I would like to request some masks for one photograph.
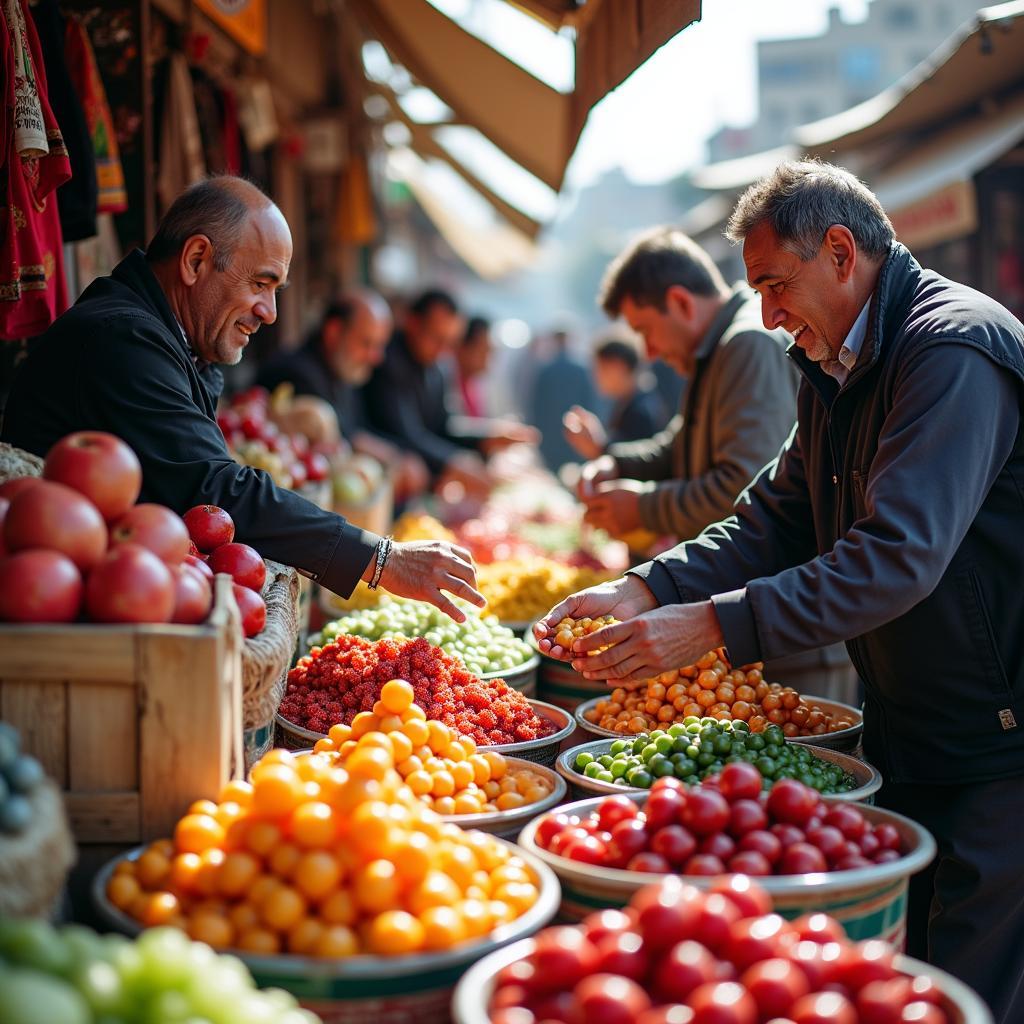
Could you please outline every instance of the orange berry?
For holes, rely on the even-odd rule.
[[[246,897],[247,902],[256,909],[260,909],[269,897],[281,884],[280,880],[274,875],[263,874],[253,882]]]
[[[331,924],[346,925],[354,924],[358,917],[358,912],[349,889],[338,889],[329,896],[319,907],[321,919]]]
[[[449,949],[466,939],[465,925],[460,916],[453,908],[446,906],[436,906],[427,909],[419,918],[423,929],[423,948],[433,951]]]
[[[186,926],[187,933],[193,940],[205,943],[215,948],[229,948],[234,942],[234,928],[229,919],[223,916],[209,912],[200,912],[188,918]]]
[[[379,717],[371,712],[360,712],[354,718],[351,724],[351,728],[350,739],[357,739],[369,732],[377,731],[379,724]]]
[[[264,923],[279,932],[289,931],[306,913],[306,901],[292,886],[280,885],[269,894],[260,908],[261,917]]]
[[[351,738],[351,726],[339,723],[330,727],[328,734],[329,738],[338,746]]]
[[[381,689],[380,697],[381,701],[390,713],[399,714],[412,706],[415,696],[413,688],[407,681],[400,679],[393,679],[386,683]]]
[[[345,767],[352,779],[369,779],[379,782],[383,780],[394,765],[394,759],[392,754],[378,747],[361,747],[352,753],[345,762]]]
[[[287,935],[287,947],[289,952],[301,955],[312,955],[326,928],[324,924],[314,918],[305,917],[290,929]]]
[[[498,809],[502,811],[515,809],[524,806],[527,802],[524,796],[517,792],[513,791],[509,791],[503,793],[498,796],[495,802]]]
[[[333,808],[327,803],[316,801],[300,805],[293,814],[290,826],[291,834],[300,845],[306,847],[327,847],[333,844],[337,834],[337,823]]]
[[[461,894],[458,888],[451,878],[439,871],[434,870],[429,872],[422,882],[410,889],[407,898],[407,905],[412,912],[418,916],[432,907],[443,906],[452,906],[459,901]]]
[[[427,744],[435,754],[440,754],[447,748],[453,737],[452,731],[443,723],[433,720],[427,721],[428,735]]]
[[[395,730],[388,734],[392,747],[396,764],[402,763],[412,758],[414,746],[410,738],[403,731]]]
[[[236,941],[237,948],[243,951],[261,954],[274,954],[280,951],[280,941],[273,931],[258,926],[240,932]]]
[[[261,873],[261,862],[249,852],[235,851],[226,855],[217,872],[217,890],[224,895],[234,897],[240,896],[246,892]]]
[[[169,887],[178,894],[185,894],[194,890],[202,862],[199,854],[192,853],[178,854],[172,861],[168,880]]]
[[[405,711],[400,714],[403,724],[413,720],[426,721],[426,714],[422,708],[415,704],[413,704]]]
[[[319,957],[330,958],[334,959],[357,955],[360,951],[358,938],[350,928],[342,924],[336,924],[325,928],[313,948],[313,954]]]
[[[412,953],[422,949],[424,940],[424,928],[420,921],[412,915],[402,910],[390,910],[377,915],[370,923],[367,932],[367,946],[371,952],[381,955],[399,955]]]
[[[282,834],[280,828],[272,822],[266,821],[251,821],[245,836],[245,846],[252,852],[264,857],[268,857],[282,840]]]
[[[491,773],[490,764],[484,756],[479,754],[472,754],[466,762],[472,766],[474,773],[474,781],[479,787],[484,785],[491,779]]]
[[[451,772],[444,770],[439,770],[433,774],[432,780],[431,793],[436,797],[444,797],[451,796],[455,790],[455,782]]]
[[[474,768],[469,762],[464,760],[454,764],[451,769],[451,773],[456,791],[464,790],[474,783],[475,779],[475,773]]]
[[[351,883],[357,905],[364,910],[371,912],[379,912],[392,909],[397,905],[400,889],[399,880],[395,865],[390,860],[378,859],[370,862],[355,874]]]
[[[294,843],[283,842],[273,851],[268,861],[269,868],[277,877],[285,880],[290,879],[295,868],[301,856],[301,850]]]
[[[200,853],[208,849],[220,846],[223,842],[225,835],[223,826],[212,816],[205,814],[188,814],[179,820],[175,829],[175,844],[178,851]]]
[[[188,809],[188,814],[198,814],[212,816],[216,816],[217,807],[216,803],[208,799],[201,799],[193,802]]]
[[[168,857],[159,851],[149,848],[137,860],[136,877],[144,888],[151,890],[158,888],[166,880],[170,870],[171,863]]]
[[[180,913],[181,908],[177,897],[167,891],[149,894],[143,894],[140,900],[145,901],[140,908],[139,900],[132,904],[133,910],[141,909],[141,913],[132,915],[148,928],[166,924],[174,917]]]
[[[107,896],[117,909],[127,910],[142,893],[141,886],[134,876],[124,873],[120,873],[111,877],[107,887]]]
[[[227,913],[227,917],[236,933],[259,926],[259,915],[255,907],[247,902],[242,902],[231,907]]]
[[[284,815],[292,811],[300,802],[303,796],[302,782],[297,772],[290,766],[283,764],[271,764],[261,769],[258,778],[254,775],[252,807],[257,813],[278,816]]]
[[[302,854],[292,874],[293,881],[297,889],[306,897],[315,901],[327,896],[338,884],[342,877],[342,869],[336,858],[326,851],[316,850]]]
[[[194,880],[195,891],[202,896],[213,896],[217,891],[217,880],[221,866],[226,856],[221,849],[208,849],[199,855],[200,861]]]
[[[433,798],[432,809],[438,814],[447,816],[455,813],[455,800],[450,796],[441,796]]]

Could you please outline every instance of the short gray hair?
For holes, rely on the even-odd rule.
[[[805,261],[812,259],[819,251],[826,232],[835,224],[849,228],[859,250],[870,257],[882,258],[887,254],[895,235],[891,222],[875,195],[856,177],[844,168],[814,160],[784,162],[769,175],[749,187],[738,201],[726,228],[726,238],[735,243],[741,242],[758,225],[767,221],[786,249]]]

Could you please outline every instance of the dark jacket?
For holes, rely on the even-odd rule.
[[[475,449],[479,440],[487,433],[477,433],[469,427],[465,432],[457,430],[447,405],[445,376],[438,364],[425,366],[416,361],[409,350],[404,332],[398,330],[389,343],[385,357],[363,389],[363,397],[367,417],[374,430],[419,454],[433,474],[440,474],[454,455],[468,449]]]
[[[843,640],[866,686],[865,752],[892,781],[925,783],[978,781],[1024,774],[1024,441],[1021,415],[1024,378],[1024,326],[992,299],[921,268],[906,249],[895,242],[880,273],[861,356],[842,388],[794,347],[789,351],[804,375],[798,402],[798,426],[779,456],[737,501],[736,514],[640,569],[661,603],[713,599],[732,659],[741,664]]]
[[[210,503],[227,509],[236,523],[236,539],[254,546],[262,555],[302,570],[331,590],[348,596],[369,562],[379,538],[357,528],[294,493],[276,486],[265,472],[238,465],[231,458],[215,418],[215,407],[224,382],[218,367],[195,363],[163,292],[138,249],[117,266],[111,276],[95,280],[72,307],[40,337],[14,379],[2,431],[3,440],[42,456],[62,436],[77,430],[104,430],[123,438],[138,455],[143,469],[142,501],[161,502],[180,514],[196,504]]]
[[[620,478],[650,482],[650,489],[639,498],[639,516],[643,528],[686,541],[729,513],[738,495],[775,455],[792,428],[795,418],[798,375],[784,353],[790,336],[781,330],[767,331],[762,324],[759,298],[741,283],[717,313],[697,347],[695,372],[686,390],[681,413],[673,418],[665,430],[647,440],[610,446]]]
[[[650,438],[664,427],[670,418],[663,407],[659,393],[655,389],[638,386],[632,395],[614,405],[608,419],[608,435],[610,444],[636,441]]]

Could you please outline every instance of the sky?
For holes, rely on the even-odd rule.
[[[704,161],[706,138],[723,124],[742,125],[756,118],[756,40],[815,35],[826,29],[828,8],[838,6],[847,22],[865,18],[868,0],[704,0],[702,20],[686,29],[658,51],[622,85],[594,107],[567,172],[566,192],[583,188],[610,169],[621,166],[629,178],[641,184],[664,181]],[[434,5],[549,84],[565,92],[572,87],[572,48],[569,36],[558,35],[500,0],[430,0]],[[546,219],[557,205],[555,195],[495,152],[485,153],[478,140],[466,144],[460,156],[484,170],[486,178],[525,210]]]

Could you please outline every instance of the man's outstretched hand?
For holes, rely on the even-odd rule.
[[[382,588],[394,595],[429,602],[447,614],[457,622],[464,622],[467,616],[447,595],[454,595],[482,608],[486,603],[485,597],[476,590],[476,572],[470,551],[449,542],[436,540],[394,542],[379,583]],[[371,580],[376,562],[372,560],[363,579]]]

